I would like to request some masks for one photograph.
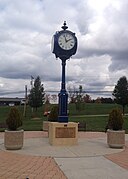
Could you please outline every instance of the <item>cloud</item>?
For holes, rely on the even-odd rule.
[[[127,72],[128,70],[128,51],[127,53],[128,45],[128,24],[127,20],[128,14],[127,8],[128,4],[127,0],[106,0],[108,1],[94,0],[67,0],[63,1],[57,0],[56,1],[50,0],[29,0],[25,1],[9,0],[0,1],[0,65],[1,63],[0,72],[0,91],[21,91],[27,83],[29,88],[30,84],[30,77],[31,75],[35,77],[39,75],[44,83],[46,89],[58,90],[60,88],[61,78],[61,60],[56,60],[54,55],[51,51],[51,42],[52,36],[55,32],[60,30],[64,20],[66,20],[70,30],[76,33],[78,40],[78,49],[76,55],[71,58],[67,63],[66,68],[66,75],[67,85],[71,84],[76,86],[83,85],[84,89],[99,89],[101,90],[108,89],[112,90],[113,86],[121,76],[128,76]],[[11,83],[14,87],[9,87]]]

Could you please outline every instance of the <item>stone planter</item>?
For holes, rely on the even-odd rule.
[[[107,132],[107,143],[109,147],[114,148],[123,148],[125,145],[125,131],[123,130],[116,131],[108,129]]]
[[[43,131],[48,131],[49,127],[49,121],[43,121]]]
[[[13,131],[5,130],[4,139],[4,145],[7,150],[17,150],[22,148],[23,146],[24,131],[25,130]]]

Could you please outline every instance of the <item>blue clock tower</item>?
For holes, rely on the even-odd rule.
[[[67,31],[68,27],[66,26],[66,22],[65,21],[62,27],[63,30],[59,31],[58,31],[53,35],[52,42],[52,53],[54,53],[56,58],[60,58],[62,62],[62,77],[61,88],[60,92],[58,96],[59,96],[59,111],[58,122],[68,123],[67,105],[68,107],[68,94],[66,90],[65,76],[65,72],[66,60],[70,58],[73,55],[75,55],[77,48],[77,39],[75,35],[76,34],[72,32],[68,30]]]

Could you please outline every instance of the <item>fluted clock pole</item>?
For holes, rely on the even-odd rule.
[[[66,86],[65,81],[65,72],[66,60],[63,59],[62,62],[62,78],[61,89],[59,95],[59,111],[58,122],[68,122],[67,105],[68,107],[68,94],[65,87]]]

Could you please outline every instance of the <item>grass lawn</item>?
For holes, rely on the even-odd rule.
[[[95,115],[108,114],[113,108],[117,106],[116,104],[85,104],[84,110],[80,111],[76,111],[75,106],[75,104],[73,104],[69,106],[69,123],[70,121],[75,122],[86,121],[86,127],[87,131],[104,131],[107,122],[108,116],[92,116]],[[30,131],[38,131],[42,130],[42,125],[44,120],[47,120],[47,118],[43,116],[44,110],[44,106],[40,108],[39,108],[37,113],[33,112],[32,114],[32,109],[28,106],[27,105],[26,115],[27,116],[23,117],[23,124],[22,128],[25,130]],[[7,117],[10,107],[8,106],[0,106],[0,123],[4,123]],[[124,119],[125,120],[124,124],[124,128],[126,131],[127,134],[128,132],[128,116],[125,116]],[[23,114],[24,108],[24,106],[18,106],[18,107],[20,110],[21,114]],[[0,131],[4,131],[5,128],[0,128]],[[128,113],[128,106],[126,109],[126,113]]]
[[[77,122],[82,121],[86,122],[86,130],[89,131],[105,131],[105,127],[107,122],[108,117],[106,116],[83,116],[85,117],[81,116],[77,117],[77,116],[75,117],[69,117],[69,121]]]
[[[109,104],[93,103],[85,103],[84,108],[83,110],[79,111],[76,110],[75,104],[70,104],[69,107],[70,115],[90,115],[105,114],[109,114],[112,109],[117,107],[121,108],[121,106],[116,104]],[[128,108],[126,105],[125,112],[126,113],[128,113]]]
[[[76,117],[78,116],[71,117],[73,116],[69,116],[69,122],[71,121],[75,122],[84,121],[86,122],[86,130],[89,131],[98,131],[103,132],[105,131],[106,123],[107,125],[108,116],[81,116],[83,115],[80,116]],[[124,128],[127,134],[128,132],[128,116],[125,116],[124,119]]]

